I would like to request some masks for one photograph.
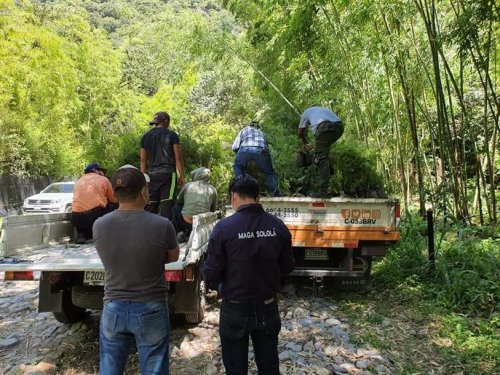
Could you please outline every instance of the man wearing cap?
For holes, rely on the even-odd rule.
[[[76,228],[78,233],[77,243],[82,244],[93,238],[92,227],[96,219],[116,209],[118,201],[113,192],[110,181],[105,176],[105,169],[97,163],[91,163],[86,166],[83,176],[75,183],[73,192],[72,213],[72,222]]]
[[[138,169],[128,164],[118,169],[112,177],[112,185],[119,202],[119,208],[113,212],[98,219],[93,228],[96,249],[105,269],[105,286],[103,311],[101,316],[99,337],[100,349],[100,374],[123,374],[131,346],[135,342],[139,357],[141,374],[150,374],[169,375],[169,337],[170,333],[169,312],[167,302],[167,286],[165,278],[165,264],[178,261],[179,249],[172,223],[168,219],[143,210],[148,200],[147,177]]]
[[[268,192],[272,196],[281,196],[278,186],[278,180],[274,171],[269,150],[264,133],[260,130],[260,126],[257,121],[253,121],[239,132],[232,145],[232,149],[236,154],[235,160],[233,166],[235,177],[241,176],[245,174],[249,163],[254,162],[260,171],[264,174]]]
[[[329,197],[330,169],[329,157],[331,146],[342,136],[344,129],[342,121],[334,112],[327,108],[314,105],[305,110],[301,116],[298,131],[298,136],[302,141],[305,147],[307,145],[306,130],[308,124],[314,137],[314,161],[317,165],[319,170],[320,187],[318,192],[310,192],[308,196],[320,198],[325,198]]]
[[[294,268],[294,260],[291,249],[291,234],[283,222],[275,216],[265,212],[259,202],[259,185],[253,177],[246,175],[232,180],[229,189],[234,214],[218,222],[212,232],[208,247],[208,256],[204,266],[204,273],[209,286],[213,289],[219,290],[222,300],[219,329],[222,349],[222,357],[227,375],[248,374],[248,343],[251,336],[259,374],[279,375],[278,336],[281,326],[276,294],[280,287],[281,277],[290,273]]]
[[[183,242],[188,239],[192,229],[193,217],[194,215],[215,211],[217,204],[217,191],[215,187],[209,183],[211,171],[205,167],[201,167],[194,170],[190,173],[191,181],[183,186],[177,197],[176,203],[174,206],[174,224],[178,233],[178,241]]]
[[[184,172],[184,167],[178,134],[169,129],[170,121],[170,115],[166,112],[157,112],[150,124],[156,126],[144,134],[141,140],[140,159],[140,170],[144,173],[148,170],[150,181],[148,185],[149,193],[149,201],[146,210],[168,218],[172,221],[173,215],[174,196],[177,184],[183,186],[185,181]]]

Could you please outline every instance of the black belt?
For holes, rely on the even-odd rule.
[[[262,303],[266,305],[267,305],[275,301],[276,299],[275,297],[271,297],[271,298],[263,300],[261,299],[256,299],[241,301],[234,300],[224,299],[224,303],[225,302],[233,304],[243,304]]]

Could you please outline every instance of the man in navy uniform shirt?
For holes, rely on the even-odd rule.
[[[294,261],[291,249],[291,233],[281,220],[270,214],[266,213],[258,202],[259,196],[259,185],[253,177],[245,175],[233,180],[229,188],[232,206],[235,211],[233,215],[221,220],[213,229],[208,248],[208,257],[205,263],[204,272],[208,283],[219,290],[222,298],[219,331],[221,339],[223,361],[228,375],[247,374],[248,368],[248,352],[249,336],[252,340],[258,372],[267,375],[279,374],[278,343],[278,335],[281,325],[276,294],[280,286],[281,277],[290,273],[294,268]]]

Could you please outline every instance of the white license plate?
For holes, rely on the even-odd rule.
[[[316,249],[311,249],[307,248],[306,250],[305,248],[304,260],[328,260],[328,256],[327,249],[320,249],[314,248]]]
[[[105,277],[105,272],[103,271],[85,271],[84,276],[84,284],[87,285],[104,285]]]

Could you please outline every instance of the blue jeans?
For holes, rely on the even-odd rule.
[[[132,302],[110,301],[105,303],[101,318],[99,339],[100,345],[100,375],[122,375],[125,369],[128,356],[134,340],[138,351],[141,374],[169,375],[169,337],[170,331],[169,312],[166,303],[158,302]]]
[[[231,303],[224,300],[221,307],[219,331],[221,340],[223,362],[228,375],[248,375],[248,353],[249,337],[251,337],[257,366],[259,374],[272,375],[279,375],[278,336],[281,326],[277,300],[267,305],[262,302]]]
[[[237,154],[233,166],[233,168],[236,178],[246,173],[246,168],[251,161],[255,162],[260,171],[264,174],[268,192],[273,196],[281,196],[278,186],[278,181],[273,169],[271,157],[269,152],[267,149],[263,149],[259,147],[241,147]]]

